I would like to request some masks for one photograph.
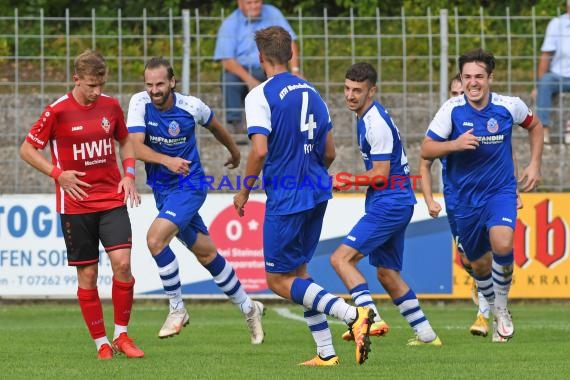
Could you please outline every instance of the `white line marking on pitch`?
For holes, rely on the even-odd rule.
[[[274,311],[280,316],[285,318],[294,320],[306,323],[304,317],[293,313],[287,308],[283,308],[279,307],[280,308],[273,308]],[[327,318],[329,324],[330,323],[343,324],[345,323],[332,318]]]

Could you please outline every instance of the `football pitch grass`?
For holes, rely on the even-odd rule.
[[[423,301],[424,310],[443,342],[443,347],[407,347],[406,342],[413,334],[395,307],[386,301],[379,301],[380,312],[391,328],[388,336],[380,338],[372,337],[372,351],[367,362],[362,365],[355,364],[354,343],[341,341],[340,337],[346,326],[329,318],[336,350],[342,362],[337,367],[301,368],[297,364],[315,355],[314,343],[302,317],[301,307],[280,301],[266,301],[266,314],[264,318],[265,342],[257,346],[251,345],[245,322],[238,310],[228,302],[187,301],[191,322],[178,336],[163,340],[157,339],[157,333],[167,313],[167,304],[163,301],[136,300],[128,333],[145,352],[144,359],[130,359],[116,355],[112,361],[97,361],[95,344],[91,341],[76,302],[52,302],[4,303],[0,301],[0,379],[157,379],[161,380],[186,379],[411,379],[570,379],[570,304],[566,302],[514,302],[511,307],[516,330],[515,337],[506,344],[491,343],[490,333],[486,338],[471,336],[468,330],[475,317],[476,307],[468,301],[448,302]],[[113,332],[112,305],[105,301],[104,307],[108,336]]]

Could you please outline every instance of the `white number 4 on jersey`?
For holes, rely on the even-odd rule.
[[[308,92],[302,92],[302,106],[300,120],[300,132],[308,131],[308,139],[313,141],[314,135],[313,131],[317,126],[314,120],[314,115],[309,113],[308,119],[308,123],[307,121],[308,103],[309,99]]]

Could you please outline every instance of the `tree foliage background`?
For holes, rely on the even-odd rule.
[[[328,48],[336,58],[324,60],[323,39],[307,38],[303,40],[302,54],[305,76],[314,83],[330,83],[343,78],[345,69],[352,59],[367,60],[378,66],[383,84],[391,91],[424,91],[427,85],[437,80],[440,62],[435,58],[432,63],[426,60],[439,49],[437,37],[427,42],[426,13],[436,16],[441,9],[448,9],[449,13],[470,16],[457,22],[450,21],[449,28],[470,36],[454,47],[455,39],[450,40],[450,55],[455,55],[459,49],[484,45],[500,58],[498,64],[498,77],[506,78],[505,72],[513,73],[510,81],[532,87],[537,51],[527,38],[510,41],[513,50],[508,51],[504,36],[507,30],[504,19],[487,17],[483,29],[492,37],[483,42],[480,35],[481,24],[478,15],[493,16],[531,16],[543,16],[543,20],[535,26],[527,20],[514,19],[509,26],[511,34],[519,36],[532,36],[535,32],[540,40],[549,18],[565,11],[566,0],[528,0],[524,1],[458,0],[452,2],[441,0],[268,0],[264,2],[277,6],[289,18],[294,29],[300,30],[296,15],[322,17],[325,9],[330,20],[326,26],[326,32],[345,39],[330,39]],[[97,47],[108,57],[109,71],[124,82],[139,82],[144,62],[140,58],[155,55],[169,56],[173,48],[167,38],[150,38],[169,33],[167,15],[179,16],[183,9],[190,9],[192,15],[198,14],[205,20],[200,23],[200,41],[191,45],[191,82],[215,82],[219,80],[220,64],[212,60],[216,32],[222,17],[236,8],[237,0],[99,0],[95,3],[90,0],[2,0],[0,4],[0,65],[10,66],[0,77],[3,82],[14,82],[13,58],[16,50],[13,16],[18,15],[18,64],[29,76],[44,72],[51,81],[58,84],[66,80],[64,69],[69,66],[69,57],[91,46],[91,35],[97,34]],[[323,22],[303,22],[303,34],[307,36],[324,35]],[[174,41],[175,68],[181,65],[182,39],[177,37]],[[378,11],[382,17],[393,17],[395,22],[383,22],[381,31],[377,30],[374,18]],[[120,8],[123,21],[121,28],[122,46],[118,41],[117,13]],[[41,9],[45,19],[53,18],[40,33],[38,18]],[[511,51],[525,60],[516,61],[516,67],[507,67]],[[63,18],[67,9],[72,20],[68,34]],[[450,57],[448,64],[450,76],[456,71],[455,57]],[[399,17],[403,11],[406,16],[406,39],[402,38],[403,25]],[[352,30],[347,18],[351,14],[360,18]],[[348,38],[354,32],[362,37],[352,47]],[[45,60],[45,69],[37,70],[40,57],[53,57]],[[174,26],[174,34],[181,34],[181,24]],[[147,16],[144,26],[140,19],[144,11]],[[46,36],[45,43],[37,38],[41,34]],[[91,23],[92,12],[96,13],[96,21]],[[381,34],[382,46],[378,46],[377,38]],[[29,77],[30,81],[44,79]],[[142,38],[144,30],[149,38]]]
[[[322,14],[322,9],[326,8],[329,15],[334,16],[347,15],[352,7],[356,15],[363,16],[370,16],[375,14],[377,7],[382,15],[398,15],[403,7],[408,14],[425,14],[425,10],[429,7],[434,11],[444,8],[452,8],[457,7],[461,13],[476,12],[482,6],[488,14],[503,13],[508,6],[513,14],[530,14],[530,9],[534,6],[539,14],[552,14],[553,10],[565,7],[565,0],[528,0],[524,1],[516,0],[501,1],[481,0],[456,0],[451,2],[444,0],[332,0],[266,0],[265,3],[272,4],[278,7],[286,14],[292,14],[302,10],[303,14],[312,15]],[[89,16],[92,8],[96,8],[99,15],[115,15],[118,8],[122,9],[123,14],[139,15],[144,7],[149,14],[159,14],[170,8],[175,10],[188,9],[197,9],[203,14],[218,13],[220,9],[234,9],[237,1],[231,0],[212,0],[208,1],[198,0],[140,0],[136,1],[124,0],[99,0],[95,3],[90,0],[3,0],[0,4],[0,15],[11,15],[17,7],[21,16],[38,13],[38,9],[43,8],[46,16],[61,16],[66,8],[75,16]]]

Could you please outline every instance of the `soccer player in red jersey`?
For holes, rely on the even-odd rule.
[[[132,239],[131,227],[126,205],[130,201],[130,207],[140,204],[140,196],[135,187],[135,162],[133,145],[129,140],[123,112],[117,100],[101,93],[107,78],[107,69],[104,57],[98,52],[87,50],[75,58],[73,79],[75,84],[73,90],[46,107],[39,119],[31,128],[20,149],[21,158],[39,171],[55,179],[57,211],[60,215],[67,252],[68,265],[76,267],[78,283],[77,297],[84,320],[97,347],[99,359],[112,359],[114,352],[124,353],[127,357],[143,357],[144,353],[133,342],[126,333],[132,309],[134,280],[130,263]],[[109,256],[113,272],[112,297],[114,312],[115,331],[112,343],[107,338],[97,286],[99,254],[99,240]],[[122,177],[116,161],[114,140],[118,141],[124,172]],[[49,141],[51,152],[51,163],[38,151],[45,148]]]

